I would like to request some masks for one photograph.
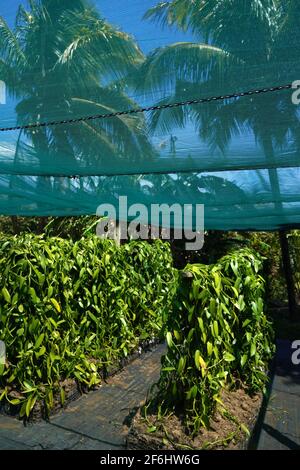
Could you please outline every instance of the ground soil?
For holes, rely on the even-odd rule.
[[[171,450],[176,449],[213,449],[217,450],[226,449],[241,449],[247,447],[247,443],[249,439],[249,434],[245,431],[245,427],[251,432],[258,416],[262,401],[262,395],[249,396],[243,388],[232,391],[223,390],[221,397],[224,406],[218,405],[217,411],[211,420],[209,429],[201,428],[198,434],[194,437],[189,434],[183,423],[183,416],[172,415],[158,419],[157,414],[147,415],[147,420],[141,415],[141,411],[138,412],[133,420],[127,439],[127,447],[130,449],[154,450],[159,449]],[[225,408],[227,413],[223,413]]]

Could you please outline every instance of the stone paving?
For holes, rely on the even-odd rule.
[[[0,416],[0,449],[80,449],[110,450],[124,448],[126,435],[128,431],[126,424],[130,418],[130,413],[143,402],[150,386],[158,380],[160,368],[160,360],[165,348],[164,344],[159,346],[134,361],[122,371],[110,379],[99,389],[81,397],[66,408],[51,418],[50,422],[42,421],[24,426],[21,420],[4,415]]]

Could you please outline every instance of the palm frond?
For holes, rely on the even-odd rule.
[[[175,25],[181,29],[184,30],[188,29],[190,16],[195,6],[195,0],[172,0],[174,1],[162,2],[157,5],[147,10],[144,16],[144,19],[151,19],[151,20],[159,23],[163,26],[171,26]]]
[[[94,11],[85,10],[83,13],[71,12],[65,12],[61,20],[61,24],[66,30],[68,34],[64,34],[67,40],[69,34],[70,40],[59,55],[56,65],[67,65],[69,69],[72,68],[81,74],[84,65],[107,76],[110,74],[115,78],[119,78],[128,73],[139,64],[144,58],[143,54],[131,36],[120,31],[96,15]]]
[[[12,64],[20,69],[24,67],[24,64],[26,59],[18,38],[16,34],[10,29],[4,18],[0,16],[0,57],[7,63]]]
[[[137,89],[153,90],[152,91],[165,89],[167,91],[172,90],[178,80],[185,80],[195,83],[199,83],[206,80],[213,68],[219,70],[219,77],[228,64],[235,58],[222,49],[205,44],[186,42],[182,43],[177,43],[157,49],[147,57],[146,61],[142,65],[137,76]]]

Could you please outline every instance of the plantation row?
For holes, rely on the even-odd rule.
[[[168,351],[163,361],[160,379],[156,387],[157,391],[152,401],[161,412],[184,411],[184,424],[195,433],[203,426],[207,427],[218,403],[222,404],[220,397],[222,388],[246,387],[249,395],[263,390],[267,379],[267,366],[274,352],[273,329],[264,312],[264,280],[259,273],[263,267],[261,257],[249,249],[241,249],[221,258],[215,265],[187,265],[185,269],[193,277],[180,277],[177,297],[172,314],[168,316],[166,327],[168,331],[166,336]]]
[[[172,268],[172,259],[168,246],[159,241],[152,245],[133,242],[118,248],[113,241],[101,240],[96,236],[83,239],[77,242],[58,238],[45,238],[27,234],[22,236],[2,239],[0,245],[0,339],[4,341],[7,349],[7,364],[0,366],[0,400],[7,400],[14,405],[21,405],[21,415],[29,415],[36,401],[42,399],[49,410],[52,406],[54,393],[60,388],[62,403],[64,399],[64,389],[60,386],[64,380],[71,378],[91,388],[100,382],[99,372],[108,367],[113,360],[125,357],[139,346],[140,341],[161,335],[162,320],[171,307],[176,285],[177,272]]]
[[[264,313],[264,280],[259,274],[263,264],[260,257],[248,249],[242,249],[224,257],[215,265],[188,265],[185,270],[193,277],[183,277],[172,265],[172,257],[168,244],[158,241],[153,243],[133,242],[117,247],[114,242],[92,236],[75,242],[59,238],[46,238],[28,235],[1,238],[0,245],[0,339],[5,342],[7,350],[7,363],[0,366],[0,401],[19,407],[21,416],[29,416],[37,400],[43,401],[48,412],[58,392],[63,405],[65,398],[64,385],[69,378],[90,389],[101,381],[100,376],[111,364],[136,350],[145,339],[166,337],[168,349],[163,361],[161,375],[153,400],[159,402],[162,410],[185,409],[186,424],[196,430],[202,425],[207,425],[218,401],[222,387],[233,385],[239,378],[251,392],[262,389],[266,380],[266,366],[273,353],[271,327]]]

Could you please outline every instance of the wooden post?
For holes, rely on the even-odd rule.
[[[297,319],[297,305],[295,291],[295,286],[292,269],[287,234],[283,229],[279,233],[281,247],[283,267],[286,281],[288,295],[289,307],[289,314],[292,321]]]
[[[11,221],[14,235],[19,235],[20,233],[20,226],[18,221],[18,217],[16,216],[11,216]]]

